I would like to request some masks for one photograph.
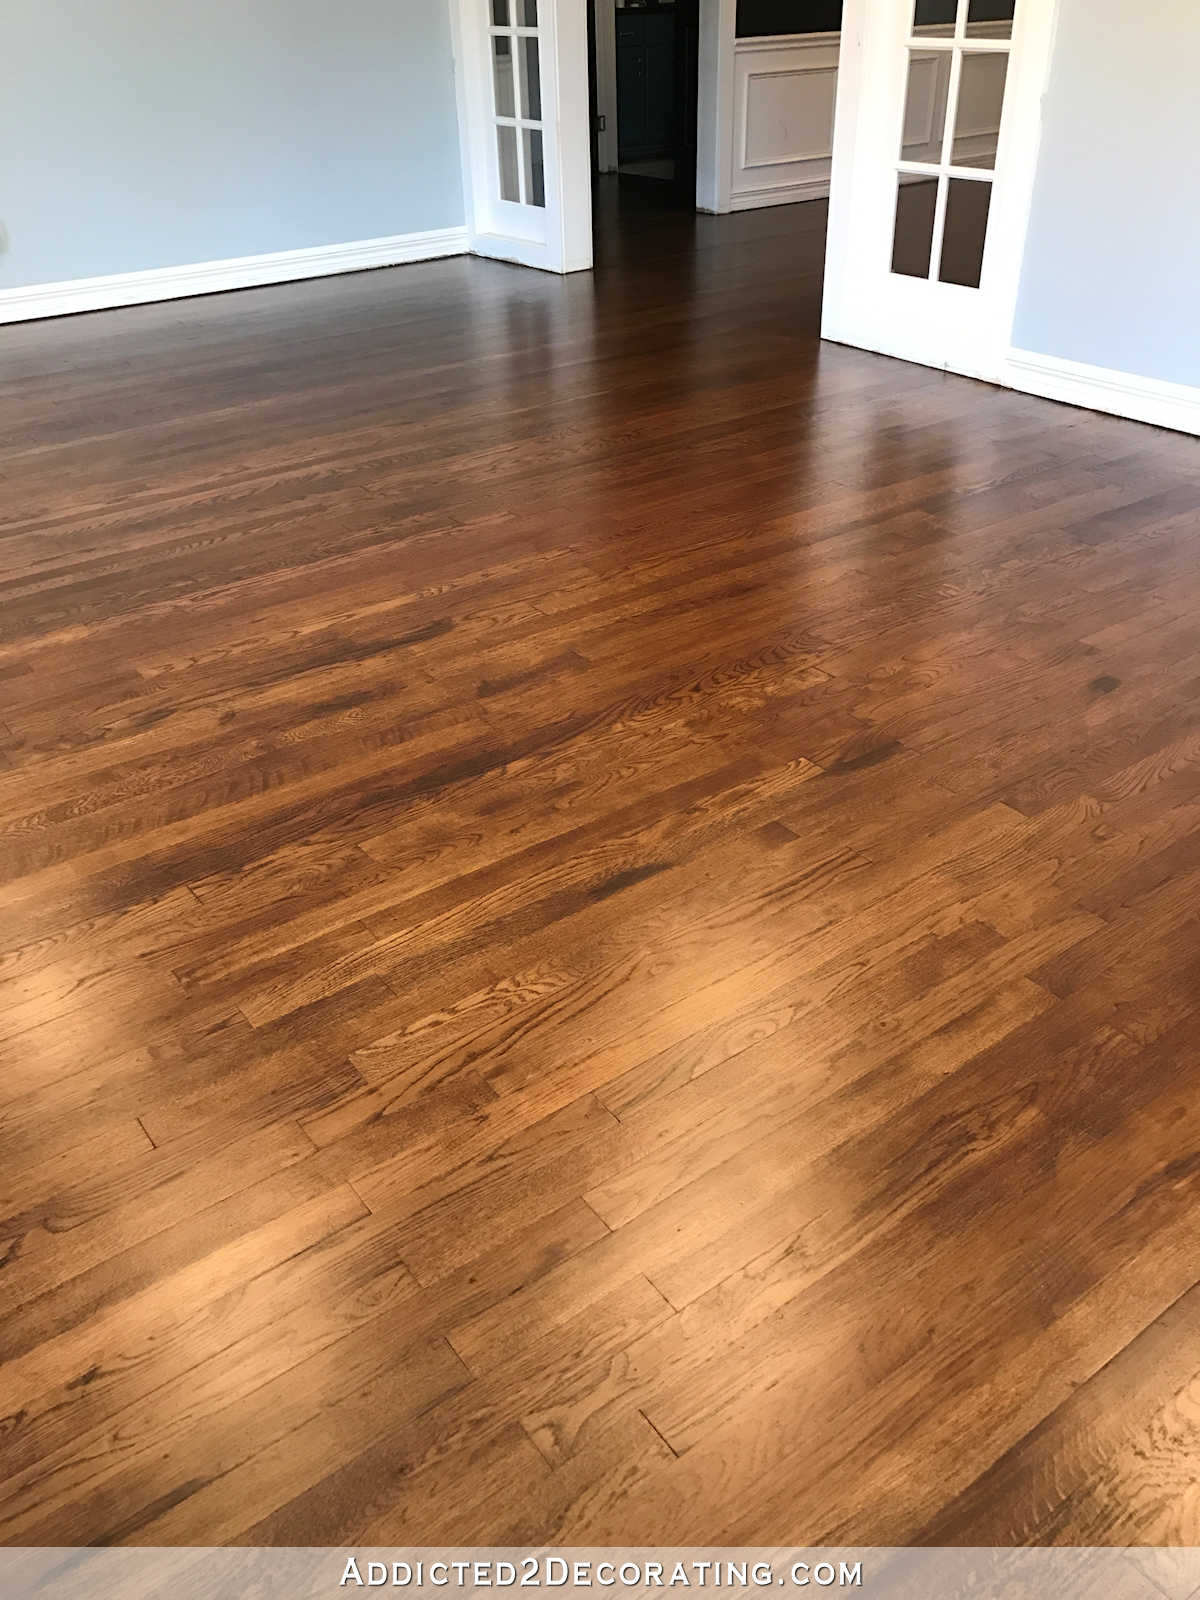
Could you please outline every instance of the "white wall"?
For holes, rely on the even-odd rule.
[[[4,0],[0,49],[0,290],[459,227],[464,216],[447,0]]]
[[[1022,349],[1100,368],[1183,385],[1200,386],[1200,3],[1194,0],[1063,0],[1044,115],[1044,129],[1013,338]]]

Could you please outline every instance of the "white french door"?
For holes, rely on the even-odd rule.
[[[558,272],[587,269],[592,263],[586,12],[583,0],[455,0],[455,45],[471,249],[478,253]]]
[[[1031,194],[1056,0],[846,0],[843,22],[822,333],[826,338],[995,381],[1001,379],[1007,357]]]

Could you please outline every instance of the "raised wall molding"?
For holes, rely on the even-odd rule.
[[[0,290],[0,324],[147,303],[396,265],[468,253],[469,241],[465,226],[196,264]]]

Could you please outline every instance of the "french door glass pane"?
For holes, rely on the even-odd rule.
[[[908,79],[902,138],[901,160],[940,162],[944,135],[946,90],[949,74],[950,54],[945,51],[935,52],[915,50],[909,52]]]
[[[891,272],[900,275],[927,279],[930,274],[932,248],[939,180],[931,178],[914,182],[901,180],[898,187]]]
[[[522,118],[536,122],[541,120],[541,92],[538,38],[534,35],[519,37],[519,47],[521,58],[521,86]]]
[[[519,25],[526,27],[536,27],[538,23],[537,6],[537,0],[517,0],[519,11]]]
[[[955,31],[957,12],[957,0],[915,0],[914,27],[934,36],[952,36]]]
[[[502,124],[497,126],[497,131],[501,198],[507,201],[520,202],[518,163],[517,131],[514,126]]]
[[[539,207],[545,207],[544,159],[542,130],[535,128],[525,128],[523,132],[524,146],[526,197],[528,204]]]
[[[963,53],[955,132],[950,158],[951,164],[994,169],[1004,100],[1008,62],[1007,52]]]
[[[990,181],[955,178],[950,178],[939,276],[940,282],[978,289],[980,284],[987,232],[992,186]]]
[[[492,38],[496,115],[515,119],[516,113],[516,100],[514,80],[514,67],[511,35],[497,35]]]
[[[1015,12],[1015,0],[970,0],[967,18],[968,28],[995,38],[1011,37]]]
[[[491,13],[493,25],[499,27],[509,27],[509,0],[491,0]]]

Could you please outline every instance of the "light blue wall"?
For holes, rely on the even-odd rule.
[[[1045,115],[1044,132],[1013,341],[1022,348],[1147,377],[1200,386],[1200,0],[1063,0]]]
[[[448,0],[0,0],[0,289],[458,226],[464,223]]]

